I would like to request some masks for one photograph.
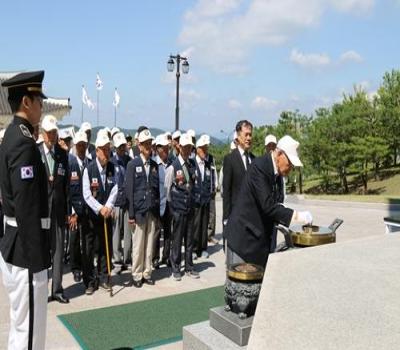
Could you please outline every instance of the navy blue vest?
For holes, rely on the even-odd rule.
[[[76,156],[70,153],[68,159],[69,163],[70,185],[69,189],[70,201],[77,215],[81,216],[86,213],[86,204],[83,196],[82,185],[83,168],[81,172],[81,170]]]
[[[125,207],[126,203],[125,186],[124,188],[125,177],[127,165],[131,158],[127,155],[126,154],[121,158],[119,157],[115,154],[111,159],[110,161],[114,164],[115,167],[116,179],[118,186],[118,193],[115,204],[116,207]]]
[[[211,193],[212,177],[211,164],[205,160],[204,165],[204,179],[202,181],[200,168],[196,160],[195,162],[196,167],[195,176],[195,180],[192,193],[195,206],[205,205],[209,203],[211,199]]]
[[[174,159],[171,165],[174,169],[174,173],[173,180],[170,192],[171,200],[171,207],[172,211],[182,214],[187,214],[193,206],[192,190],[195,180],[195,165],[193,164],[193,160],[187,159],[187,166],[189,174],[189,181],[187,181],[184,174],[183,169],[180,163],[179,157]]]
[[[160,198],[159,191],[159,180],[158,167],[157,163],[150,159],[150,163],[149,176],[147,177],[144,165],[141,157],[139,156],[130,161],[133,171],[133,179],[127,179],[127,181],[133,181],[133,203],[136,220],[140,223],[141,219],[139,216],[144,216],[150,210],[157,218],[159,215]]]
[[[98,169],[97,162],[98,161],[94,160],[89,163],[87,167],[90,186],[91,191],[93,196],[100,204],[105,205],[108,199],[112,189],[116,183],[115,178],[115,169],[114,164],[109,161],[106,166],[106,170],[105,189],[103,189],[103,186],[100,173]],[[94,214],[93,210],[89,211]]]

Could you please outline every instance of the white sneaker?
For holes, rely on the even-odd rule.
[[[209,258],[209,253],[207,251],[203,251],[201,255],[202,258]]]

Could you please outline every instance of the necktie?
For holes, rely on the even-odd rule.
[[[250,165],[249,156],[248,152],[243,153],[245,154],[246,166],[246,170],[248,170]]]
[[[49,151],[47,154],[47,160],[49,168],[49,171],[52,176],[54,169],[54,157],[52,151]]]
[[[182,167],[183,169],[183,170],[185,177],[186,181],[189,182],[189,178],[190,179],[188,170],[187,163],[185,162]]]

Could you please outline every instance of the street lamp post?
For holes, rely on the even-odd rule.
[[[176,56],[170,55],[169,59],[167,63],[167,68],[169,72],[173,72],[175,64],[175,60],[177,65],[176,72],[177,83],[176,84],[176,99],[175,120],[175,130],[179,130],[179,90],[180,68],[180,62],[182,59],[182,73],[187,74],[189,70],[189,64],[186,57],[183,57],[178,54]]]

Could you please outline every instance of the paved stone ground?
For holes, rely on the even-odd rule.
[[[55,316],[61,314],[121,304],[191,291],[220,285],[224,283],[225,276],[224,257],[221,245],[209,246],[210,258],[195,261],[197,268],[201,274],[201,278],[197,280],[183,278],[181,282],[176,282],[171,279],[169,270],[165,268],[155,271],[154,276],[156,280],[156,286],[144,286],[140,289],[133,288],[122,288],[122,282],[129,277],[126,271],[121,277],[113,276],[115,297],[111,298],[105,291],[100,290],[91,296],[85,296],[83,284],[74,284],[71,273],[65,273],[63,282],[65,293],[71,300],[70,304],[63,305],[55,302],[50,303],[48,309],[48,317],[46,349],[80,349],[71,335]],[[362,237],[384,235],[383,217],[387,215],[392,208],[383,204],[371,204],[306,200],[295,197],[289,197],[287,206],[302,210],[310,210],[313,215],[315,224],[327,226],[337,217],[343,219],[344,223],[337,231],[337,242],[353,240]],[[3,285],[0,283],[0,313],[1,317],[0,330],[0,349],[6,349],[8,330],[8,301]],[[221,238],[221,227],[222,201],[217,199],[217,238]],[[158,349],[182,349],[182,342],[177,342]]]

